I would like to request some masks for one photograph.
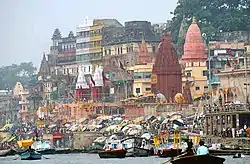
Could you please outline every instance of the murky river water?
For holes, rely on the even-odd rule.
[[[44,155],[44,157],[46,157],[41,160],[37,161],[21,161],[20,159],[14,160],[17,157],[13,156],[5,157],[0,157],[0,164],[31,164],[29,163],[36,164],[160,164],[164,161],[167,159],[165,159],[156,157],[136,158],[113,159],[100,159],[98,155],[96,154],[66,154],[64,155]],[[246,156],[245,158],[237,159],[233,159],[232,156],[230,157],[223,157],[227,159],[226,160],[225,164],[250,164],[250,156]],[[44,159],[48,157],[50,159]]]

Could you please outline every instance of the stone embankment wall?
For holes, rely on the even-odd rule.
[[[207,137],[205,140],[205,142],[209,144],[210,143],[214,144],[215,143],[221,143],[222,145],[229,146],[238,146],[242,148],[250,148],[250,138],[230,138],[214,137]]]
[[[97,132],[77,132],[73,133],[73,148],[76,149],[82,149],[86,148],[93,143],[94,140],[99,137],[103,135],[102,134]]]
[[[182,111],[184,115],[190,115],[194,114],[197,110],[196,108],[193,108],[193,106],[188,104],[182,104],[182,106],[181,106],[178,104],[172,103],[174,104],[162,104],[150,103],[146,103],[148,104],[144,104],[144,114],[147,115],[156,115],[165,117],[172,114],[172,113],[176,112],[180,112]]]

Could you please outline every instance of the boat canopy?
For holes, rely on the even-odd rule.
[[[22,148],[29,147],[30,146],[35,142],[32,140],[20,140],[22,141],[17,141],[19,147]]]

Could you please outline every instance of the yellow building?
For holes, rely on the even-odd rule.
[[[195,99],[203,95],[203,94],[208,92],[207,72],[206,60],[207,62],[207,55],[205,52],[205,46],[202,38],[200,29],[198,26],[195,18],[193,18],[193,21],[188,30],[186,36],[186,38],[184,46],[184,54],[181,59],[180,62],[182,64],[183,70],[183,77],[182,79],[183,87],[185,86],[187,82],[191,82],[190,88],[193,99]]]
[[[133,95],[137,96],[151,94],[151,78],[153,66],[153,63],[149,63],[145,64],[142,64],[129,67],[129,71],[130,70],[134,72],[134,78],[133,91]]]
[[[187,82],[189,82],[191,83],[190,88],[191,94],[194,100],[195,99],[199,97],[205,93],[208,93],[208,89],[207,76],[208,72],[206,64],[206,62],[189,62],[191,63],[186,63],[184,70],[183,68],[182,79],[182,83],[183,87],[185,86]]]

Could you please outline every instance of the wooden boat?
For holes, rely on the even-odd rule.
[[[113,149],[107,150],[106,148],[106,150],[98,152],[100,158],[125,158],[126,156],[127,150],[123,149]]]
[[[173,164],[212,164],[210,163],[217,164],[223,164],[225,160],[225,158],[218,157],[210,155],[195,155],[193,156],[188,156],[180,157],[170,161]]]
[[[43,150],[37,150],[37,152],[43,154],[44,155],[55,154],[56,152],[56,150],[54,149],[45,149]]]
[[[4,157],[7,156],[10,151],[10,149],[8,150],[0,150],[0,157]]]
[[[31,152],[27,151],[25,152],[20,155],[22,161],[23,160],[40,160],[42,158],[42,154],[39,153],[34,151],[35,152]]]
[[[127,151],[126,157],[148,157],[150,155],[150,151],[151,150],[142,148],[136,147],[133,147],[126,149]]]
[[[154,154],[153,146],[154,145],[150,144],[150,141],[145,139],[146,138],[136,137],[128,137],[130,138],[126,138],[122,140],[121,141],[121,142],[127,151],[126,156],[127,157],[146,157]]]
[[[159,152],[157,153],[158,157],[164,158],[171,157],[175,157],[181,154],[182,150],[183,149],[162,149],[157,151]]]

